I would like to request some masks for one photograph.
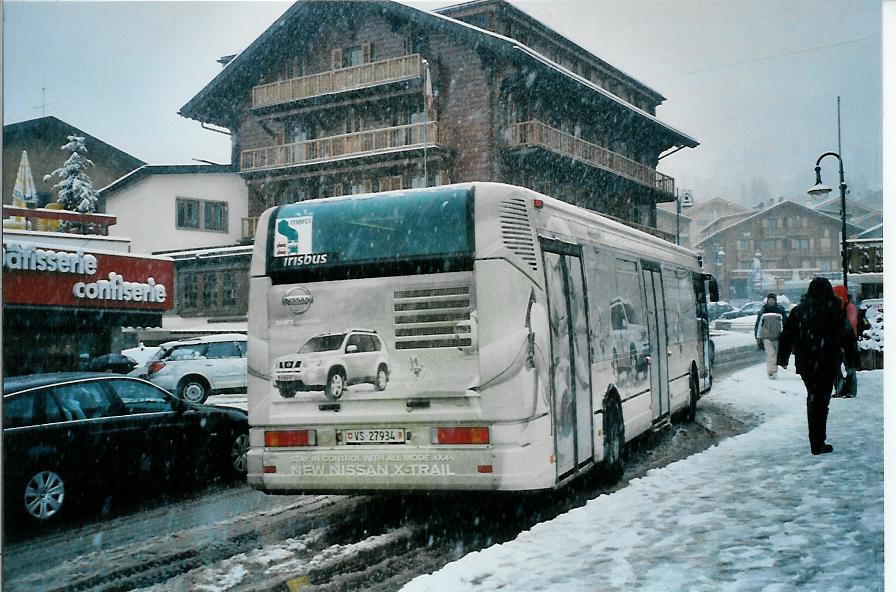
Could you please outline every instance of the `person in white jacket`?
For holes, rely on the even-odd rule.
[[[757,346],[761,343],[765,350],[767,371],[769,378],[774,380],[777,376],[777,357],[779,340],[787,314],[784,308],[777,303],[777,296],[773,293],[769,293],[757,319],[754,330]]]

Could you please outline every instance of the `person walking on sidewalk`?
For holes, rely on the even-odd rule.
[[[773,292],[767,295],[766,301],[757,317],[754,329],[754,334],[757,341],[757,347],[764,348],[766,356],[767,373],[770,379],[775,379],[777,375],[777,355],[779,338],[788,314],[783,307],[777,303],[777,297]]]
[[[778,364],[786,369],[792,352],[795,358],[796,372],[800,375],[807,390],[807,413],[810,448],[813,455],[833,452],[833,446],[826,443],[826,425],[830,399],[841,362],[853,369],[858,363],[858,353],[855,336],[840,302],[827,279],[816,277],[811,282],[800,302],[790,313],[781,333],[778,352]]]

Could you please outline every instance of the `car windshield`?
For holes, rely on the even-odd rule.
[[[339,349],[344,339],[346,334],[336,334],[334,335],[327,335],[314,337],[302,346],[298,353],[307,353],[329,351],[333,351]]]

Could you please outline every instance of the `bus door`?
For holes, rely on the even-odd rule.
[[[644,285],[647,308],[647,318],[650,343],[650,374],[653,414],[652,420],[655,424],[662,421],[669,415],[670,409],[668,371],[668,365],[670,353],[668,344],[665,309],[665,301],[659,263],[641,260],[642,276]]]
[[[590,338],[585,287],[580,246],[542,238],[542,247],[545,267],[551,331],[551,357],[552,409],[558,479],[592,460],[594,438],[592,420]]]

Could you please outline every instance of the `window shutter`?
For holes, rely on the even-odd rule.
[[[367,179],[363,181],[362,185],[365,193],[371,193],[372,191],[372,179]]]
[[[339,196],[343,195],[343,187],[342,183],[336,183],[333,187],[333,192],[331,196]]]
[[[342,52],[341,48],[337,48],[332,50],[331,55],[331,69],[335,70],[341,68],[342,68]]]
[[[373,61],[373,49],[371,43],[367,42],[362,44],[362,60],[364,64],[369,63]]]

